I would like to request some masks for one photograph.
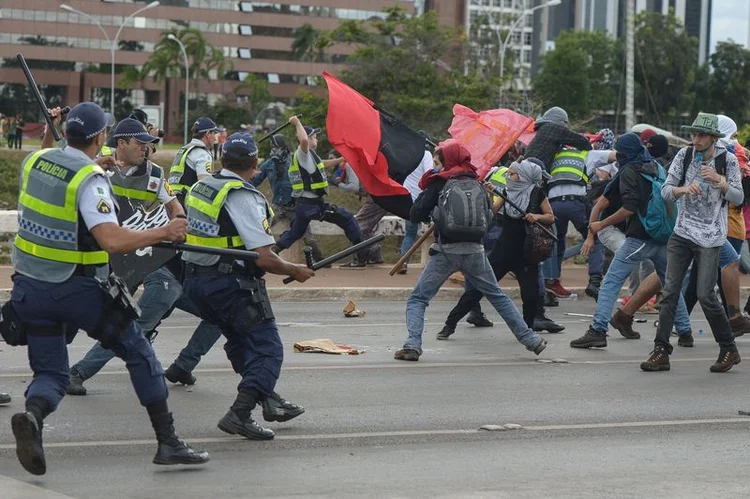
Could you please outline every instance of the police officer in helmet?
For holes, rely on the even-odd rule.
[[[109,181],[94,159],[106,140],[107,115],[93,102],[84,102],[74,107],[67,116],[66,125],[67,148],[61,149],[44,149],[33,153],[24,160],[19,201],[19,230],[13,246],[14,284],[9,304],[18,326],[26,335],[17,344],[28,344],[28,357],[34,376],[26,391],[25,411],[12,415],[11,423],[17,446],[17,455],[24,469],[38,476],[47,472],[41,434],[44,419],[55,411],[65,392],[69,380],[67,343],[81,329],[125,360],[135,390],[141,403],[147,410],[156,434],[158,449],[153,460],[154,464],[199,464],[209,461],[208,453],[195,451],[177,438],[167,403],[168,393],[163,371],[149,343],[133,319],[139,315],[123,282],[109,273],[109,252],[129,252],[163,241],[182,241],[187,226],[184,219],[173,220],[163,227],[137,232],[120,227],[116,215],[117,207]]]
[[[251,135],[243,131],[229,136],[223,147],[222,170],[214,175],[200,180],[190,191],[186,199],[188,218],[188,242],[216,247],[240,247],[258,252],[260,256],[257,261],[245,263],[230,258],[185,252],[182,258],[187,262],[184,288],[191,301],[200,309],[201,317],[219,326],[227,339],[225,350],[234,370],[242,376],[236,400],[217,426],[224,432],[241,435],[252,440],[266,440],[274,438],[274,432],[261,426],[252,419],[251,412],[258,403],[264,404],[264,416],[268,420],[266,406],[270,401],[282,422],[297,416],[305,410],[280,398],[274,391],[283,359],[283,349],[262,275],[266,272],[290,276],[303,283],[315,273],[305,266],[288,263],[271,251],[274,240],[270,230],[272,212],[265,198],[250,182],[258,174],[257,161],[258,148]]]

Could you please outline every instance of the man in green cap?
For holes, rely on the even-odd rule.
[[[719,129],[717,115],[700,112],[692,125],[683,128],[692,133],[692,145],[679,151],[670,167],[668,177],[661,191],[664,201],[670,203],[679,200],[679,209],[674,231],[667,245],[667,269],[654,350],[640,368],[645,371],[665,371],[670,369],[669,356],[673,351],[669,341],[673,325],[675,312],[683,281],[691,263],[697,268],[697,296],[720,350],[718,359],[710,368],[711,372],[726,372],[741,361],[726,313],[714,290],[717,279],[720,251],[727,237],[727,202],[737,205],[743,202],[740,168],[736,156],[716,143],[724,135]]]

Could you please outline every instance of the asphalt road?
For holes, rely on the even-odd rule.
[[[559,497],[582,498],[625,497],[748,497],[750,482],[743,470],[748,446],[750,419],[736,415],[739,408],[750,410],[748,367],[743,363],[724,375],[707,371],[718,352],[701,312],[695,312],[696,348],[675,348],[671,373],[642,373],[637,366],[651,351],[655,315],[639,326],[643,339],[629,342],[614,332],[606,351],[571,350],[567,342],[586,331],[587,318],[564,316],[565,312],[592,313],[593,301],[585,300],[564,303],[549,314],[567,326],[565,333],[546,336],[551,344],[539,359],[519,345],[503,323],[486,330],[462,324],[449,342],[433,339],[452,303],[436,302],[429,308],[424,355],[418,363],[395,362],[391,356],[405,338],[404,303],[360,302],[366,317],[346,320],[341,313],[344,303],[278,303],[275,308],[285,345],[286,362],[277,391],[308,410],[292,422],[269,424],[278,433],[275,441],[259,443],[228,436],[215,427],[235,397],[237,380],[220,348],[215,348],[197,368],[198,383],[192,388],[171,387],[170,401],[179,434],[195,447],[209,449],[213,460],[202,468],[161,468],[150,464],[156,447],[146,413],[139,407],[122,362],[116,360],[87,384],[88,397],[68,397],[46,422],[44,433],[49,473],[39,478],[27,474],[17,462],[8,418],[22,407],[22,393],[29,376],[25,350],[1,346],[0,390],[14,394],[12,405],[0,408],[0,497],[53,497],[53,492],[79,498],[232,497]],[[179,313],[165,322],[155,346],[160,360],[168,366],[187,340],[198,321]],[[293,353],[293,342],[324,337],[367,350],[360,357]],[[69,347],[71,361],[80,359],[92,342],[83,335]],[[490,432],[478,429],[484,425],[521,425],[520,429]],[[740,352],[750,351],[739,339]],[[44,489],[28,489],[27,483]]]

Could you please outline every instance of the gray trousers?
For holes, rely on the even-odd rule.
[[[685,276],[692,261],[697,270],[697,297],[717,343],[724,349],[736,350],[734,338],[724,309],[714,289],[717,281],[717,271],[721,247],[709,248],[703,248],[689,240],[674,234],[670,238],[667,247],[667,268],[659,317],[659,323],[655,340],[656,345],[667,346],[671,352],[671,347],[669,340],[673,326],[675,312]]]
[[[369,239],[375,235],[374,233],[381,219],[389,213],[373,201],[371,196],[368,195],[364,203],[356,214],[355,218],[360,228],[363,240]],[[382,261],[382,247],[379,243],[370,247],[369,256],[369,261],[372,262]]]

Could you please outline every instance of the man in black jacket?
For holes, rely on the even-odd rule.
[[[475,241],[452,240],[440,233],[436,226],[437,242],[430,247],[431,257],[407,302],[407,322],[408,336],[402,348],[394,353],[397,360],[418,361],[422,353],[422,338],[426,307],[445,281],[456,271],[462,271],[468,288],[479,290],[495,308],[517,338],[527,349],[538,355],[546,348],[547,342],[527,326],[512,300],[500,290],[481,243],[481,236]],[[471,157],[465,148],[456,142],[436,151],[437,163],[443,167],[443,171],[429,171],[419,183],[423,191],[414,202],[410,215],[412,222],[428,222],[438,203],[441,191],[449,179],[462,176],[476,180],[476,168],[470,163]],[[487,198],[485,217],[489,220],[494,218]]]
[[[559,107],[552,107],[543,114],[536,122],[534,128],[536,135],[527,148],[524,157],[534,157],[542,161],[549,172],[553,158],[563,146],[570,146],[583,151],[590,151],[592,147],[588,139],[584,136],[569,129],[567,112]]]

